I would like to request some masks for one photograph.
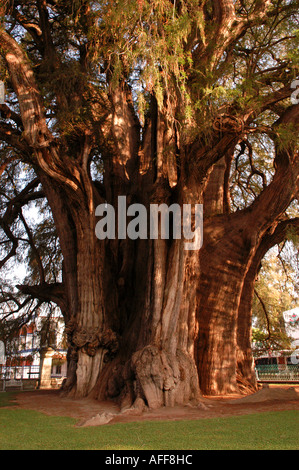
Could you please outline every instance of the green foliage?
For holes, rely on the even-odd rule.
[[[81,0],[66,2],[58,0],[47,4],[53,43],[58,57],[41,58],[28,33],[21,32],[21,41],[36,69],[40,86],[44,91],[45,99],[55,116],[55,130],[68,136],[83,133],[84,125],[93,126],[91,101],[103,104],[104,96],[112,89],[125,82],[135,91],[140,121],[144,125],[145,107],[149,95],[155,95],[159,106],[169,120],[181,124],[182,138],[196,139],[200,134],[204,139],[220,108],[224,112],[233,104],[241,109],[248,106],[258,109],[265,94],[282,85],[286,77],[285,73],[278,74],[270,73],[283,64],[292,74],[297,62],[295,55],[298,48],[298,27],[295,16],[296,8],[288,5],[289,11],[284,10],[260,24],[252,25],[232,47],[217,56],[222,47],[221,38],[217,38],[219,25],[210,20],[214,12],[213,2],[209,1],[203,3],[196,0],[123,0],[95,1]],[[254,10],[251,2],[235,2],[237,19],[244,21]],[[36,2],[21,2],[20,9],[28,19],[34,21],[38,14]],[[62,93],[67,99],[62,104],[56,97]],[[272,8],[281,7],[281,2],[272,2]],[[10,15],[14,15],[14,7],[11,3]],[[20,31],[14,31],[20,38]],[[269,68],[269,74],[263,74]]]
[[[272,249],[263,260],[262,267],[256,285],[256,289],[259,297],[255,296],[253,306],[253,326],[252,339],[257,349],[265,351],[271,350],[282,350],[290,348],[291,339],[287,336],[284,323],[283,312],[289,310],[298,306],[298,264],[294,255],[294,247],[291,243],[287,243],[284,250],[277,248]]]
[[[289,226],[287,230],[287,234],[286,237],[288,241],[292,242],[294,248],[298,250],[299,246],[299,239],[298,230],[291,226]]]
[[[295,37],[293,43],[294,47],[290,48],[287,53],[287,57],[291,60],[291,62],[298,65],[299,63],[299,29],[295,29],[293,33]],[[298,25],[294,26],[295,27]]]
[[[292,123],[288,123],[290,124],[282,124],[276,127],[277,139],[278,144],[278,148],[282,150],[290,148],[290,146],[295,145],[299,143],[299,139],[297,130],[294,124]]]
[[[190,51],[186,46],[192,26],[198,21],[202,23],[202,17],[198,18],[198,9],[197,2],[191,1],[180,1],[180,13],[176,9],[175,5],[168,1],[140,1],[110,2],[101,6],[97,11],[99,16],[97,25],[91,29],[89,35],[94,43],[95,62],[101,59],[112,74],[112,86],[116,86],[122,77],[138,73],[138,79],[141,87],[148,92],[155,93],[159,106],[163,107],[164,90],[172,92],[174,87],[178,88],[183,100],[188,101],[185,84],[188,69],[192,68],[192,57]]]

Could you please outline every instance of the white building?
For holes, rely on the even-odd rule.
[[[49,360],[51,364],[49,372],[48,382],[52,388],[57,388],[65,377],[67,372],[66,347],[64,336],[64,325],[63,318],[58,315],[51,319],[50,323],[46,323],[46,318],[42,316],[38,317],[35,322],[23,326],[10,344],[5,352],[6,357],[0,366],[0,380],[5,380],[9,386],[9,381],[23,381],[27,382],[32,381],[35,387],[40,386],[43,375],[43,364],[45,361],[45,355],[47,355],[47,362],[49,370]]]

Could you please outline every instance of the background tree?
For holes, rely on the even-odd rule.
[[[3,73],[8,92],[0,133],[4,149],[13,153],[2,162],[6,166],[12,158],[25,164],[34,172],[51,209],[63,258],[61,283],[48,283],[40,266],[38,286],[23,286],[20,290],[41,300],[49,294],[60,305],[66,321],[69,340],[69,364],[66,390],[78,396],[118,397],[123,406],[132,404],[136,398],[142,398],[150,408],[198,400],[200,389],[208,394],[236,390],[241,364],[243,376],[250,380],[249,349],[251,310],[240,308],[252,298],[245,293],[260,257],[266,248],[278,222],[296,196],[299,170],[297,141],[299,109],[289,99],[294,90],[290,87],[298,72],[297,1],[185,1],[76,2],[38,1],[2,2],[3,23],[0,33]],[[140,202],[148,208],[151,203],[205,204],[204,248],[200,252],[184,250],[184,240],[135,240],[123,239],[100,241],[95,236],[95,207],[104,201],[116,207],[119,195],[126,195],[128,203]],[[229,184],[231,180],[243,195],[241,208]],[[260,163],[268,165],[266,175]]]
[[[275,250],[271,250],[262,263],[262,267],[259,273],[255,288],[255,294],[253,306],[253,316],[254,322],[253,337],[257,354],[266,354],[270,351],[277,351],[290,349],[292,340],[288,337],[283,316],[283,312],[295,308],[298,304],[298,257],[294,252],[295,247],[292,246],[296,239],[294,241],[284,242],[278,246]]]

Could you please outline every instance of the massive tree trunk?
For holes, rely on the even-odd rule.
[[[251,348],[251,308],[255,282],[261,260],[266,253],[278,241],[278,236],[269,236],[296,193],[298,181],[298,163],[293,155],[287,151],[277,148],[276,156],[277,168],[273,180],[250,208],[230,214],[225,214],[227,207],[225,189],[225,179],[226,169],[230,164],[230,159],[226,157],[226,166],[223,158],[213,169],[205,193],[204,245],[200,252],[200,278],[198,294],[198,335],[196,351],[196,360],[198,365],[200,388],[203,393],[208,395],[235,392],[239,390],[256,390],[256,385]],[[211,202],[211,190],[218,198]],[[280,234],[284,232],[280,226]],[[289,164],[286,164],[288,154]],[[285,119],[289,119],[286,112]]]
[[[64,261],[63,272],[68,308],[65,318],[70,347],[69,354],[69,374],[63,389],[79,398],[92,393],[99,398],[118,398],[123,406],[134,403],[137,398],[142,398],[146,404],[152,408],[180,403],[198,402],[200,396],[197,370],[194,353],[194,342],[196,334],[197,284],[199,265],[198,250],[186,250],[186,239],[161,239],[161,233],[154,239],[141,239],[132,240],[126,236],[120,239],[96,240],[95,202],[103,202],[100,196],[93,192],[90,180],[84,177],[87,169],[82,165],[68,167],[80,182],[74,188],[70,185],[62,187],[54,176],[42,170],[38,170],[59,234]],[[136,134],[133,122],[126,131],[128,146],[132,146],[131,152],[126,153],[127,147],[117,149],[122,158],[113,158],[114,148],[106,161],[107,169],[105,202],[113,205],[118,215],[118,196],[126,196],[128,204],[141,202],[150,215],[150,204],[178,204],[181,208],[188,203],[194,212],[195,204],[202,203],[204,183],[181,172],[179,183],[173,191],[169,182],[177,178],[174,167],[166,177],[170,166],[162,163],[162,149],[166,146],[163,122],[155,132],[149,127],[144,146],[143,162],[137,166],[130,166],[136,140]],[[118,120],[125,118],[128,123],[128,109],[117,100],[117,94],[113,95],[113,110]],[[160,152],[161,163],[157,170],[151,167],[146,168],[144,162],[154,160],[147,152]],[[122,136],[118,136],[117,142],[123,142]]]
[[[117,320],[117,330],[120,336],[120,349],[114,361],[107,366],[106,376],[108,381],[108,389],[102,376],[99,380],[98,395],[120,396],[123,405],[133,402],[138,398],[142,398],[149,407],[154,408],[164,405],[173,405],[177,403],[185,403],[200,400],[197,372],[194,355],[194,341],[196,329],[196,307],[197,303],[196,290],[199,261],[197,251],[185,251],[185,240],[168,240],[158,239],[152,240],[125,241],[121,250],[121,259],[116,276],[118,280],[118,306],[119,314],[126,317]],[[183,203],[200,202],[199,190],[195,188],[190,192],[183,187],[179,198],[184,194]],[[155,194],[150,199],[152,203],[169,200],[170,191],[160,185]]]
[[[208,394],[232,393],[238,391],[236,372],[236,352],[238,311],[243,284],[254,246],[251,245],[246,233],[248,218],[237,214],[229,216],[222,216],[210,223],[206,223],[204,232],[205,242],[200,254],[200,278],[198,319],[199,323],[199,332],[197,352],[200,386],[203,393]]]
[[[148,406],[152,407],[197,401],[199,397],[197,370],[194,355],[194,340],[196,331],[197,283],[199,264],[198,251],[186,251],[184,239],[166,240],[162,239],[114,240],[95,241],[95,215],[88,217],[81,208],[78,219],[73,218],[76,224],[76,247],[77,307],[66,325],[72,350],[77,357],[76,384],[69,381],[66,385],[77,396],[84,396],[91,392],[97,382],[95,393],[99,397],[119,397],[123,404],[132,402],[141,397]],[[149,210],[149,204],[169,200],[172,192],[160,183],[155,193],[128,194],[128,199],[140,200]],[[202,201],[198,189],[194,186],[191,191],[183,187],[177,198],[183,198],[182,203],[194,204]]]
[[[69,352],[69,362],[68,379],[66,383],[66,389],[75,386],[74,392],[79,396],[85,396],[94,386],[97,376],[96,370],[100,370],[103,360],[104,348],[99,347],[104,330],[104,305],[101,267],[101,248],[98,244],[95,235],[95,222],[93,200],[78,188],[75,195],[71,192],[63,190],[56,182],[43,172],[39,171],[39,176],[51,208],[59,236],[63,257],[63,284],[65,289],[66,307],[63,312],[70,336],[72,346]],[[86,347],[90,353],[85,353]]]

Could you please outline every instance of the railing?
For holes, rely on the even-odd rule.
[[[0,380],[7,380],[5,381],[13,380],[40,379],[40,365],[32,365],[30,366],[0,366]],[[56,372],[51,374],[51,378],[58,378],[65,377],[64,373],[60,374]]]
[[[11,390],[30,390],[35,389],[39,387],[40,371],[40,365],[32,365],[30,366],[0,366],[0,391]],[[60,387],[66,375],[62,374],[52,373],[51,376],[51,383],[50,388],[56,389]]]
[[[37,365],[32,365],[30,366],[3,366],[0,371],[0,379],[7,380],[5,381],[14,380],[38,379],[39,379],[40,373],[40,367]]]
[[[257,380],[263,382],[299,382],[299,365],[287,364],[273,364],[271,365],[256,365],[255,369],[256,371]]]

